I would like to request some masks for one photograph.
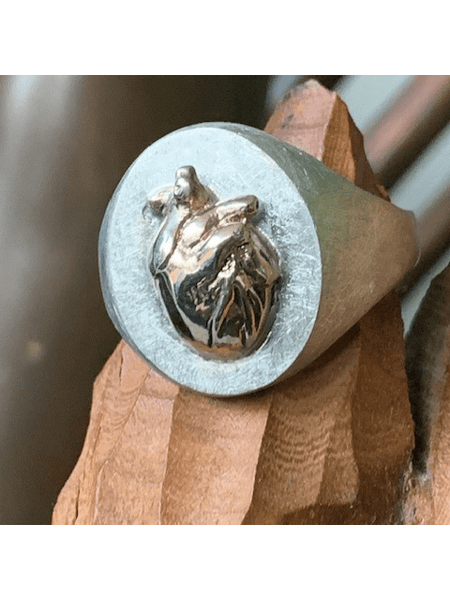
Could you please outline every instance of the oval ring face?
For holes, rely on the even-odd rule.
[[[162,222],[152,246],[149,268],[170,320],[182,339],[204,356],[224,360],[234,360],[248,355],[262,343],[270,326],[276,286],[281,274],[278,256],[273,246],[252,221],[259,211],[259,200],[252,195],[220,201],[213,192],[201,184],[192,165],[177,170],[174,187],[149,199],[146,206],[162,217]]]
[[[291,163],[293,159],[282,143],[268,135],[248,127],[220,123],[193,126],[175,132],[156,142],[141,154],[122,179],[107,209],[100,236],[100,271],[106,307],[112,320],[124,339],[158,371],[182,386],[213,396],[236,396],[262,389],[282,378],[295,362],[309,338],[315,322],[321,298],[322,273],[320,248],[312,217],[304,200],[283,167],[283,160]]]

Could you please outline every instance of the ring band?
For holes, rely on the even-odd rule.
[[[227,123],[209,123],[188,127],[171,133],[146,149],[127,171],[109,203],[100,232],[99,257],[102,288],[109,316],[126,342],[161,373],[182,386],[213,396],[237,396],[265,388],[307,366],[328,348],[404,277],[418,260],[418,244],[414,216],[357,187],[308,154],[261,131],[249,127]]]

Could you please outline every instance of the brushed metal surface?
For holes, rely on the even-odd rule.
[[[160,372],[181,385],[214,396],[236,396],[264,388],[306,366],[342,335],[414,266],[418,253],[415,227],[409,214],[354,186],[307,154],[259,130],[229,123],[209,123],[184,128],[166,136],[145,150],[125,174],[108,207],[102,227],[99,245],[101,280],[107,309],[113,322],[126,341]],[[154,239],[160,225],[158,217],[143,219],[142,210],[147,199],[167,188],[180,165],[193,165],[201,181],[220,199],[253,194],[260,200],[263,210],[256,224],[278,250],[282,272],[275,316],[270,332],[259,348],[250,355],[226,362],[204,357],[182,342],[165,313],[156,287],[147,272],[149,241]]]

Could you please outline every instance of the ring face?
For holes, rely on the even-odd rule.
[[[322,277],[320,246],[311,215],[290,177],[248,134],[258,131],[239,125],[237,131],[228,128],[228,124],[205,124],[179,130],[159,140],[142,153],[129,169],[116,190],[106,212],[100,235],[99,250],[102,288],[108,313],[123,338],[157,370],[178,384],[203,393],[219,396],[234,396],[249,393],[268,386],[280,379],[296,360],[311,334],[320,304]],[[213,249],[219,264],[212,270],[203,284],[197,257],[194,257],[193,280],[189,280],[186,256],[182,262],[182,275],[172,278],[178,262],[173,242],[181,253],[189,246],[189,231],[180,232],[180,215],[174,215],[175,235],[163,250],[163,239],[171,215],[157,214],[174,190],[174,175],[182,165],[192,165],[202,185],[210,191],[214,199],[212,213],[226,209],[228,203],[238,200],[237,221],[231,229],[206,226],[206,241]],[[206,301],[200,327],[184,335],[174,323],[174,315],[183,312],[181,329],[201,301]],[[226,339],[223,345],[221,322],[214,315],[223,315],[222,302],[234,310],[225,324]],[[236,297],[230,306],[228,293],[238,288],[251,290],[244,302]],[[171,279],[170,286],[181,292],[180,297],[161,294],[161,281]],[[233,268],[233,251],[246,249],[238,259],[239,265]],[[207,307],[215,293],[218,299],[218,305]],[[237,243],[228,234],[235,228]],[[189,308],[183,302],[189,296],[192,302]],[[272,142],[271,136],[263,134],[263,140]],[[244,210],[250,210],[250,215],[242,220]],[[219,251],[225,244],[225,255]],[[171,264],[163,264],[168,256]],[[247,311],[248,321],[243,323]]]
[[[162,223],[152,244],[149,260],[149,268],[168,317],[182,339],[204,356],[224,360],[235,360],[250,354],[263,342],[271,325],[275,301],[275,289],[281,275],[279,260],[275,248],[253,222],[259,211],[259,202],[255,195],[242,196],[222,201],[199,181],[194,166],[177,169],[174,186],[149,198],[144,209],[144,215],[148,215],[148,208],[162,217]]]
[[[351,184],[311,156],[256,129],[228,123],[214,123],[186,127],[159,140],[144,151],[127,171],[108,205],[100,233],[99,252],[101,281],[106,307],[113,322],[125,341],[158,371],[182,386],[213,396],[237,396],[265,388],[308,365],[338,339],[399,282],[416,261],[418,250],[416,227],[409,214]]]

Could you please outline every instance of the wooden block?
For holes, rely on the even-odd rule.
[[[404,511],[405,524],[450,524],[450,265],[433,280],[414,321],[407,342],[407,368],[410,384],[410,395],[416,426],[416,443],[412,465],[405,484]]]
[[[392,292],[309,368],[267,390],[242,398],[218,400],[183,390],[156,374],[121,341],[95,383],[91,419],[83,451],[73,472],[60,495],[53,516],[53,524],[98,523],[232,524],[244,523],[399,523],[402,480],[413,446],[413,430],[404,365],[403,330],[398,297]],[[374,176],[364,154],[363,141],[340,97],[312,81],[292,91],[281,103],[267,125],[266,131],[303,149],[361,187],[388,200],[387,193]]]

